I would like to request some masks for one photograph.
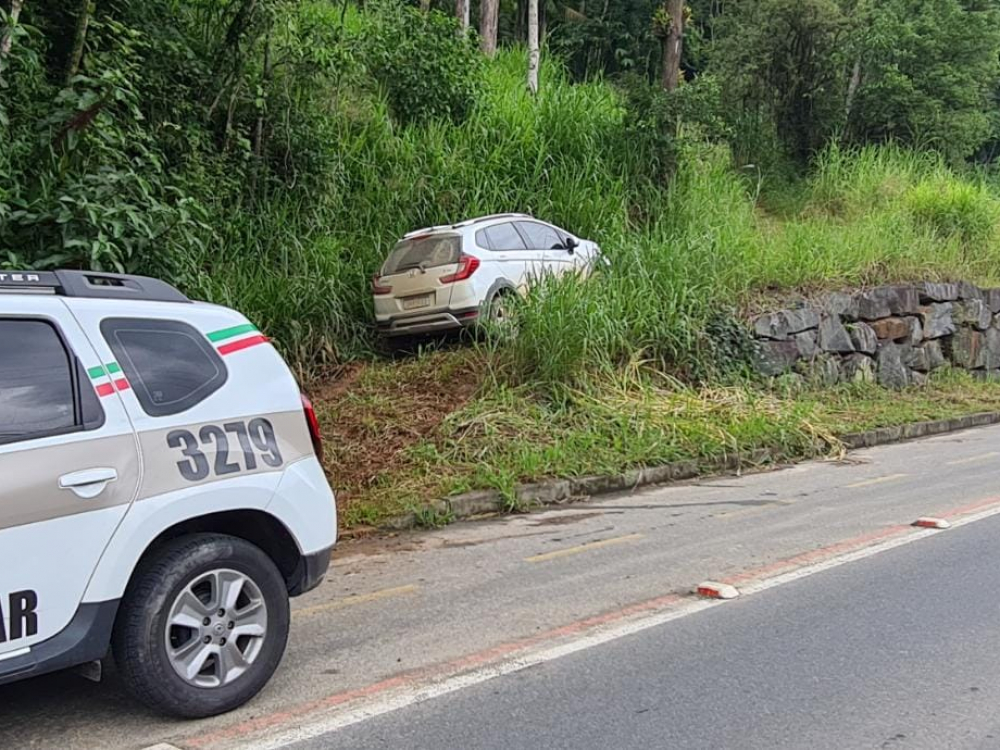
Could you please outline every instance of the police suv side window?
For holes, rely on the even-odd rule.
[[[0,319],[0,444],[98,428],[104,424],[103,410],[80,363],[69,351],[55,327],[46,321],[30,319]]]
[[[152,417],[163,417],[187,411],[219,389],[226,382],[228,375],[220,356],[199,331],[183,322],[149,319],[105,319],[101,324],[101,331],[127,378],[143,410]]]

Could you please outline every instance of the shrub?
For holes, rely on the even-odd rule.
[[[0,246],[6,248],[0,262],[42,269],[65,265],[115,271],[146,271],[174,277],[182,283],[193,279],[192,258],[210,235],[201,206],[168,175],[160,147],[146,125],[141,107],[142,64],[148,45],[142,32],[119,22],[97,18],[91,24],[92,63],[95,73],[78,73],[61,88],[41,79],[39,69],[23,71],[34,90],[34,100],[13,97],[0,99],[0,110],[9,122],[10,147],[5,189],[0,200]],[[23,36],[17,52],[24,60],[37,60],[46,50],[41,36]]]
[[[415,8],[402,5],[396,0],[381,0],[369,7],[370,18],[362,37],[363,56],[369,71],[385,92],[393,114],[398,121],[405,124],[435,119],[448,119],[459,123],[466,118],[474,106],[479,89],[482,59],[473,37],[460,35],[457,20],[440,12],[422,12]]]
[[[648,179],[660,183],[667,181],[676,168],[684,141],[700,141],[723,142],[732,133],[725,117],[721,89],[717,80],[709,75],[704,75],[670,93],[641,77],[631,76],[624,78],[621,86],[624,95],[626,139],[621,143],[627,153],[622,153],[622,163],[633,165],[638,173],[632,175],[633,179]]]

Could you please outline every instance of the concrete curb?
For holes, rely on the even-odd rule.
[[[507,500],[499,490],[480,490],[435,501],[419,512],[412,512],[386,519],[379,528],[396,531],[436,525],[478,516],[508,512],[513,508],[533,508],[564,504],[571,501],[617,492],[633,490],[643,486],[678,482],[700,477],[732,473],[777,463],[774,452],[767,448],[747,454],[736,454],[720,459],[678,461],[658,466],[631,470],[621,474],[549,480],[515,487],[513,501]],[[1000,423],[1000,412],[986,412],[960,417],[881,428],[845,435],[839,439],[846,449],[853,450],[895,443]]]

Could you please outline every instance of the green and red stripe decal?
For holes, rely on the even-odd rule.
[[[219,354],[225,356],[269,341],[254,325],[247,323],[207,333],[207,338],[215,345]],[[86,371],[94,384],[95,390],[99,396],[104,397],[111,395],[117,391],[124,391],[131,387],[129,382],[125,377],[119,364],[113,361],[90,368]]]
[[[116,391],[123,391],[130,388],[130,384],[124,376],[120,367],[116,362],[110,362],[103,365],[89,368],[87,372],[94,384],[95,390],[99,396],[103,397],[111,395]]]
[[[258,345],[268,343],[268,338],[260,333],[259,329],[252,324],[247,323],[208,333],[207,337],[212,343],[217,345],[218,354],[225,356]]]

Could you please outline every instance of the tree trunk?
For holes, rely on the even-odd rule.
[[[252,146],[255,158],[250,175],[250,188],[252,193],[256,195],[260,173],[263,171],[262,160],[264,153],[266,103],[266,98],[270,88],[273,69],[271,59],[271,30],[266,33],[265,41],[261,87],[262,96],[265,100],[258,108]]]
[[[471,0],[456,0],[455,14],[460,23],[462,33],[464,33],[468,30],[470,23],[470,12]]]
[[[425,12],[429,12],[431,7],[431,0],[420,0],[420,7],[421,11]]]
[[[548,20],[544,0],[540,0],[539,11],[539,40],[540,46],[544,45],[546,40]]]
[[[271,34],[269,30],[265,38],[265,42],[261,90],[262,96],[265,100],[265,104],[258,107],[257,116],[253,140],[253,151],[258,160],[262,157],[264,149],[264,130],[266,107],[266,97],[269,92],[272,74],[271,53]]]
[[[662,78],[663,88],[670,92],[676,90],[680,81],[680,66],[683,49],[684,19],[684,0],[665,0],[665,8],[670,21],[670,25],[664,41]]]
[[[529,52],[528,85],[529,91],[533,94],[537,94],[538,86],[539,60],[540,56],[539,47],[539,0],[528,0],[528,42]]]
[[[66,62],[65,79],[65,84],[69,85],[73,77],[78,73],[82,61],[89,21],[94,11],[94,0],[80,0],[78,9],[71,50]]]
[[[13,37],[13,29],[17,24],[23,5],[23,0],[11,0],[11,7],[8,24],[0,33],[0,82],[2,78],[5,58],[9,55],[11,49]]]
[[[857,92],[860,86],[862,77],[862,71],[861,60],[859,56],[855,61],[846,96],[845,110],[844,133],[845,139],[849,131],[850,121]]]
[[[497,47],[498,24],[499,14],[499,0],[481,0],[480,30],[482,50],[486,56],[491,57],[495,54]]]

